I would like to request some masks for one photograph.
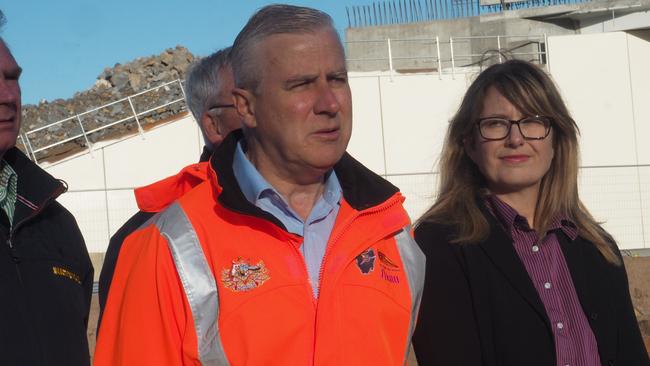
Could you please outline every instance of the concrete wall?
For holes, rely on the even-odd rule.
[[[538,52],[544,35],[575,34],[573,22],[568,19],[542,22],[543,21],[507,17],[502,14],[416,23],[363,28],[346,28],[346,41],[347,55],[350,60],[349,69],[353,71],[374,71],[389,70],[387,38],[391,38],[391,48],[393,60],[393,70],[409,70],[438,69],[437,59],[438,55],[435,40],[437,35],[439,40],[440,54],[443,69],[451,67],[451,54],[450,37],[454,38],[453,49],[456,66],[462,66],[476,63],[481,59],[480,55],[489,50],[499,49],[496,35],[503,36],[500,40],[500,49],[521,53],[531,53]],[[487,37],[491,37],[484,39],[468,39],[462,37]],[[533,59],[538,56],[526,55],[523,59]],[[512,36],[535,36],[530,38],[512,37]]]
[[[612,11],[603,12],[585,17],[579,20],[579,33],[584,34],[608,32],[632,30],[646,28],[650,25],[650,11],[640,11],[629,13],[622,13],[619,11],[614,10]]]
[[[549,42],[551,72],[561,90],[574,117],[579,124],[582,131],[581,145],[582,165],[588,167],[582,170],[580,187],[583,199],[597,219],[605,221],[604,226],[626,247],[635,247],[641,242],[650,248],[650,145],[645,142],[650,133],[650,107],[647,102],[650,98],[650,41],[650,31],[639,31],[632,34],[622,32],[582,35],[550,37]]]

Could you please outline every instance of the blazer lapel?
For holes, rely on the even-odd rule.
[[[520,294],[536,311],[544,320],[550,330],[550,322],[540,298],[523,264],[519,258],[514,248],[512,238],[504,232],[502,228],[491,214],[487,214],[486,217],[490,223],[490,234],[487,240],[479,244],[494,264],[502,272],[504,276]]]
[[[572,242],[563,234],[558,234],[558,239],[564,254],[579,301],[596,339],[601,357],[605,359],[613,359],[616,349],[612,347],[617,343],[615,328],[617,327],[608,296],[614,290],[609,287],[611,273],[606,263],[594,245],[580,237]]]

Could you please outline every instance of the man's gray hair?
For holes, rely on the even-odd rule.
[[[217,51],[210,55],[194,62],[189,66],[185,82],[185,92],[188,107],[200,127],[201,121],[202,116],[211,106],[217,98],[221,83],[219,76],[219,71],[225,67],[231,67],[230,53],[231,48],[229,47]]]
[[[235,39],[232,50],[232,61],[236,87],[252,90],[256,90],[261,78],[259,74],[258,60],[250,56],[254,46],[265,38],[277,34],[298,34],[313,33],[324,28],[329,28],[335,32],[332,18],[324,12],[312,8],[280,4],[272,4],[259,9],[249,20]]]

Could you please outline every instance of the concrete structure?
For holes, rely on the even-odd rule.
[[[642,137],[650,135],[650,71],[650,30],[628,33],[622,32],[548,37],[550,70],[582,131],[582,163],[580,187],[582,198],[592,212],[616,238],[622,249],[650,249],[650,147]],[[406,206],[413,220],[417,219],[432,202],[436,191],[436,163],[448,121],[457,108],[462,96],[478,69],[465,69],[465,73],[451,74],[423,73],[355,72],[350,74],[354,106],[354,126],[349,151],[375,172],[385,176],[402,190],[407,197]],[[91,252],[103,253],[109,238],[136,209],[131,190],[177,172],[182,166],[197,161],[202,145],[201,137],[192,117],[184,116],[177,120],[151,130],[142,137],[137,135],[120,142],[96,145],[92,154],[85,154],[45,167],[50,173],[67,181],[71,190],[59,199],[77,218]],[[603,48],[610,50],[606,55],[601,54]]]
[[[550,36],[636,30],[650,27],[650,0],[596,0],[590,2],[506,11],[463,18],[370,27],[346,28],[346,45],[348,56],[351,60],[349,67],[354,71],[399,70],[438,70],[479,64],[482,54],[489,50],[500,50],[514,54],[519,58],[545,63],[546,38]]]

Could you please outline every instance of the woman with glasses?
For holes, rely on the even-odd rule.
[[[425,287],[413,343],[419,365],[555,366],[650,365],[641,337],[630,298],[626,274],[620,254],[611,236],[594,219],[578,197],[578,129],[550,78],[533,64],[512,60],[485,69],[471,85],[449,127],[440,160],[440,189],[436,202],[418,222],[414,237],[427,257]]]

